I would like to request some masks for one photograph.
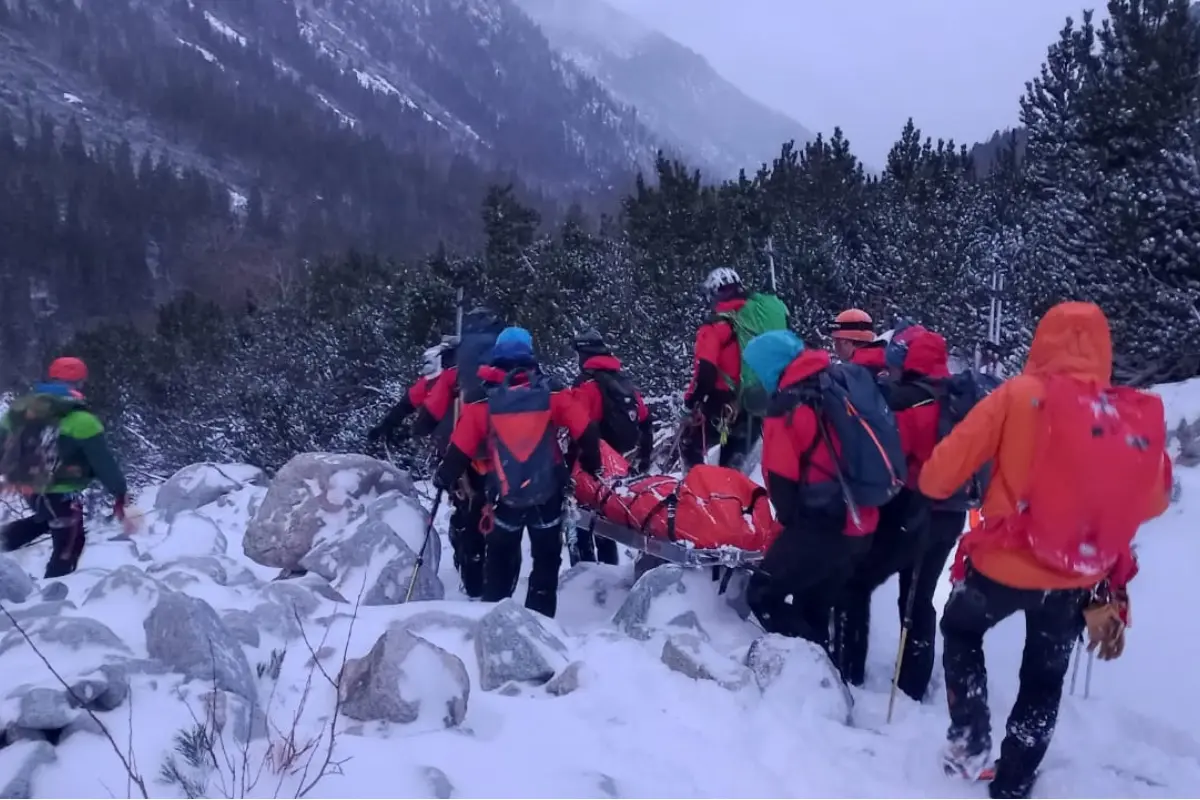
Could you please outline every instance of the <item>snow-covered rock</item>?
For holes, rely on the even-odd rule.
[[[159,488],[155,498],[154,508],[169,524],[182,512],[196,510],[248,485],[261,485],[266,481],[262,470],[247,464],[234,464],[218,465],[210,463],[197,463],[185,467],[178,471]]]
[[[670,633],[663,645],[660,658],[669,669],[694,679],[713,681],[730,691],[737,691],[751,684],[754,678],[749,669],[717,651],[698,633],[681,633]]]
[[[786,713],[797,720],[809,716],[821,717],[846,725],[852,724],[853,698],[826,652],[820,646],[802,639],[786,638],[773,633],[755,640],[747,651],[746,663],[770,708],[787,709]]]
[[[34,774],[40,767],[57,762],[57,754],[53,746],[45,741],[19,741],[0,749],[0,797],[17,799],[34,798],[33,781]]]
[[[394,491],[415,497],[415,489],[408,474],[386,463],[363,455],[347,454],[305,453],[292,458],[279,470],[247,528],[243,541],[245,555],[259,564],[286,569],[296,569],[320,532],[342,528],[359,515],[368,503],[383,494]]]
[[[428,515],[414,497],[397,491],[384,494],[366,507],[365,514],[342,529],[326,528],[317,535],[309,552],[300,559],[299,566],[325,578],[343,597],[356,598],[361,594],[361,605],[392,605],[404,602],[409,584],[417,565],[419,551],[424,548],[424,561],[417,573],[412,600],[441,600],[446,592],[437,574],[440,565],[441,545],[439,537],[431,537],[425,547],[424,532],[428,524]]]
[[[133,564],[125,564],[106,574],[89,589],[83,600],[83,607],[102,602],[118,600],[127,606],[149,608],[153,606],[166,588],[163,584]]]
[[[69,595],[69,587],[61,581],[52,581],[42,587],[40,595],[43,602],[65,600]]]
[[[364,721],[384,721],[398,723],[424,730],[434,730],[459,726],[465,718],[471,689],[466,667],[458,657],[399,626],[393,626],[384,633],[364,657],[347,661],[342,672],[343,711],[349,718]]]
[[[146,550],[145,554],[158,563],[180,558],[224,555],[228,549],[227,539],[214,521],[204,513],[184,509],[175,516],[164,539]]]
[[[0,555],[0,601],[8,603],[22,603],[33,592],[34,586],[33,582],[22,566],[12,559],[6,556]]]
[[[256,699],[256,688],[245,653],[238,640],[208,603],[203,600],[172,591],[165,591],[144,622],[147,650],[150,656],[160,661],[172,670],[192,679],[215,682],[216,686],[250,700]]]
[[[628,635],[641,640],[649,639],[652,630],[670,625],[673,620],[687,620],[684,615],[693,609],[689,606],[688,587],[684,580],[684,568],[677,565],[666,564],[647,571],[635,583],[628,596],[613,617],[613,624]]]
[[[582,681],[582,673],[585,667],[583,661],[573,661],[550,680],[545,686],[545,691],[549,694],[555,696],[564,696],[573,692],[580,688]]]
[[[474,643],[479,668],[481,689],[488,691],[499,688],[511,681],[522,683],[545,684],[561,669],[568,665],[568,648],[560,638],[548,630],[541,617],[510,598],[502,601],[480,619]]]

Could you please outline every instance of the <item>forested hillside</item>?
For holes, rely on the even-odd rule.
[[[96,375],[89,391],[130,460],[152,474],[192,460],[242,459],[275,467],[296,451],[361,449],[363,433],[411,378],[418,354],[436,335],[452,332],[454,288],[465,285],[469,303],[486,302],[532,331],[546,364],[570,369],[569,336],[587,324],[603,330],[651,396],[681,389],[689,375],[691,336],[706,311],[697,284],[716,265],[733,265],[758,288],[769,288],[767,244],[772,246],[779,293],[792,309],[795,329],[816,345],[837,309],[861,305],[886,324],[903,314],[943,332],[958,351],[971,357],[978,345],[993,350],[1010,366],[1019,366],[1037,315],[1059,298],[1095,299],[1110,314],[1122,375],[1162,380],[1200,373],[1200,181],[1196,160],[1198,47],[1185,2],[1112,0],[1109,23],[1094,27],[1087,16],[1065,26],[1019,106],[1028,141],[1020,164],[1011,150],[1000,153],[988,174],[978,177],[964,146],[931,139],[911,123],[900,134],[880,178],[868,177],[840,132],[795,149],[786,144],[769,168],[714,186],[684,165],[663,158],[623,203],[619,216],[596,220],[579,211],[551,227],[511,189],[492,188],[480,211],[487,242],[478,252],[393,260],[377,257],[366,239],[356,255],[312,265],[284,286],[278,302],[231,310],[186,297],[161,309],[153,335],[109,325],[79,338],[68,348],[91,361]],[[992,299],[1003,301],[1001,337],[987,343],[987,317]]]

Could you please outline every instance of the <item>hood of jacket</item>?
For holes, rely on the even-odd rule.
[[[616,356],[610,355],[593,355],[584,360],[581,365],[581,369],[593,371],[609,371],[616,372],[622,370],[622,363]]]
[[[1023,371],[1024,374],[1040,377],[1063,375],[1094,382],[1102,386],[1110,385],[1112,372],[1112,343],[1108,321],[1102,310],[1092,302],[1063,302],[1049,309],[1038,324]]]
[[[746,305],[747,299],[742,297],[738,297],[716,302],[713,309],[716,314],[736,312]]]
[[[806,349],[785,368],[779,382],[779,388],[783,389],[809,378],[831,365],[832,359],[828,351],[817,349]]]
[[[781,384],[781,377],[787,369],[805,349],[805,344],[801,338],[789,330],[772,330],[755,337],[747,343],[742,356],[746,365],[753,373],[768,393],[775,393]]]
[[[904,372],[918,374],[929,378],[940,379],[949,377],[948,360],[948,348],[945,339],[939,334],[924,330],[912,337],[908,342],[903,367]]]

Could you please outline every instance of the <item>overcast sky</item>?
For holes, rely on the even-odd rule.
[[[756,98],[789,114],[810,130],[827,132],[840,124],[862,161],[880,169],[892,144],[910,115],[924,134],[970,144],[988,138],[994,130],[1016,125],[1025,82],[1035,77],[1047,51],[1068,15],[1078,20],[1082,8],[1096,8],[1098,22],[1106,4],[1100,0],[608,0],[705,56],[719,72]]]

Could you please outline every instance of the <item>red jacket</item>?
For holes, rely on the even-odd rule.
[[[825,443],[817,426],[817,418],[813,410],[801,404],[790,410],[769,416],[764,420],[762,466],[767,489],[781,527],[803,529],[819,523],[818,518],[828,516],[831,509],[843,516],[837,522],[846,534],[857,536],[873,533],[878,523],[878,508],[859,508],[860,525],[856,527],[850,510],[846,507],[834,462],[834,455]],[[801,353],[784,371],[779,384],[779,393],[827,368],[831,362],[830,354],[824,350],[810,349]],[[836,451],[840,454],[840,447],[834,431],[828,433]]]
[[[603,396],[602,391],[594,379],[586,378],[574,387],[573,391],[576,400],[585,410],[590,421],[599,424],[603,418]],[[582,365],[583,371],[603,371],[620,372],[622,368],[621,360],[608,354],[589,357]],[[640,393],[636,397],[638,408],[638,423],[644,423],[648,417],[648,410]]]
[[[487,448],[487,443],[490,430],[490,421],[487,399],[463,403],[450,440],[450,445],[435,478],[435,483],[443,489],[452,486],[469,466],[474,466],[477,472],[488,472],[493,468]],[[571,437],[580,444],[580,459],[585,469],[593,473],[599,470],[598,433],[587,417],[587,412],[574,398],[570,391],[554,391],[551,396],[550,410],[552,423],[560,429],[566,429]],[[505,370],[492,366],[482,366],[477,373],[485,383],[498,384],[505,378]],[[519,375],[513,383],[518,386],[528,381]],[[561,451],[555,448],[560,464],[562,460]]]
[[[903,367],[904,376],[893,387],[890,400],[895,414],[907,465],[907,487],[917,489],[920,472],[938,442],[938,430],[940,415],[940,405],[924,388],[915,384],[913,378],[927,379],[932,383],[949,378],[947,344],[941,335],[927,331],[919,334],[910,341]]]
[[[685,395],[685,403],[690,406],[695,402],[703,402],[707,410],[714,413],[723,405],[733,400],[740,379],[741,355],[738,340],[731,324],[726,320],[714,319],[702,324],[697,332],[694,350],[694,365],[692,381]],[[718,314],[733,312],[741,309],[747,301],[740,298],[717,303],[713,311]]]
[[[886,362],[886,350],[883,342],[856,347],[852,356],[851,362],[876,372],[886,371],[888,366]]]
[[[451,367],[442,371],[429,386],[419,407],[421,411],[427,414],[435,425],[440,422],[451,412],[454,402],[458,397],[457,380],[458,372],[456,367]]]

